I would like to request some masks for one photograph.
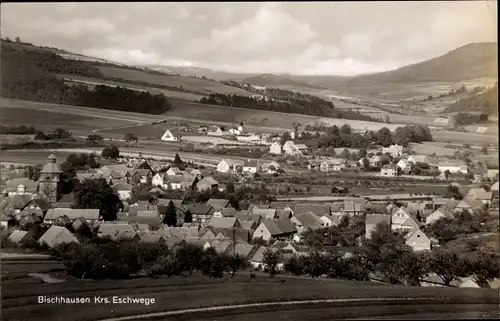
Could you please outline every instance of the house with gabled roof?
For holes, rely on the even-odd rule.
[[[259,167],[258,161],[257,160],[247,159],[243,162],[243,172],[246,173],[250,173],[252,174],[257,172]]]
[[[64,227],[56,226],[52,226],[38,239],[37,243],[41,245],[45,245],[51,248],[64,243],[70,243],[74,242],[79,243],[78,239],[67,229]]]
[[[442,206],[430,214],[426,217],[425,222],[426,225],[430,225],[442,218],[452,219],[454,218],[454,214],[452,209],[445,206]]]
[[[123,222],[103,222],[98,226],[97,235],[100,237],[108,237],[112,239],[115,239],[118,234],[128,231],[130,232],[134,232],[134,230],[132,226],[127,223]]]
[[[257,249],[253,251],[252,255],[249,255],[249,262],[252,268],[255,269],[263,269],[265,264],[264,263],[264,253],[266,252],[267,248],[268,247],[262,246],[258,247],[257,248]]]
[[[19,230],[15,229],[17,230],[12,231],[8,238],[8,240],[12,243],[19,245],[23,245],[31,243],[36,241],[36,234],[34,230],[26,231]]]
[[[202,223],[206,222],[211,219],[214,213],[215,213],[215,209],[211,206],[209,204],[203,203],[191,203],[187,204],[182,205],[184,206],[185,212],[189,210],[192,215],[193,221],[193,222]]]
[[[229,207],[227,208],[223,208],[219,210],[215,210],[213,217],[234,217],[237,212],[236,209],[232,208],[233,207]]]
[[[399,168],[397,165],[390,163],[392,164],[387,164],[382,167],[380,171],[380,175],[384,177],[397,177],[399,174]]]
[[[468,193],[464,196],[464,199],[470,199],[476,201],[480,201],[484,204],[490,204],[491,202],[492,196],[492,192],[487,192],[484,188],[480,187],[482,188],[471,188]]]
[[[211,206],[216,210],[221,210],[225,208],[232,207],[230,202],[229,199],[220,199],[210,198],[206,203],[206,204]]]
[[[275,155],[281,155],[282,151],[282,147],[280,143],[278,142],[273,142],[270,146],[270,154]]]
[[[479,201],[468,199],[463,199],[456,205],[454,211],[457,212],[463,211],[467,211],[472,214],[477,211],[483,209],[484,205],[481,201]]]
[[[140,239],[143,242],[148,243],[161,244],[165,244],[166,242],[165,238],[161,235],[153,232],[145,232],[143,233],[139,233]]]
[[[258,248],[258,246],[246,243],[240,242],[238,242],[234,244],[233,249],[235,254],[239,255],[244,258],[243,259],[247,260],[252,257]]]
[[[390,215],[378,214],[366,214],[365,221],[365,237],[366,239],[370,239],[373,231],[374,231],[378,223],[385,223],[389,225],[390,227],[391,223],[391,217]]]
[[[341,217],[334,215],[324,215],[319,217],[322,222],[323,222],[323,226],[327,227],[336,226],[341,222]]]
[[[162,141],[178,141],[178,137],[173,135],[171,131],[168,128],[164,133],[161,138]]]
[[[205,191],[214,189],[218,189],[218,182],[214,179],[211,177],[204,177],[204,178],[198,181],[196,185],[198,191]]]
[[[240,228],[241,226],[238,219],[234,217],[213,217],[208,221],[207,225],[216,228]]]
[[[263,219],[275,219],[276,217],[276,209],[263,209],[254,207],[251,213],[260,215]]]
[[[404,206],[399,208],[394,208],[393,212],[391,216],[391,229],[397,231],[395,230],[407,231],[415,229],[415,228],[419,228],[420,224],[416,218],[408,212]]]
[[[57,208],[48,210],[44,218],[44,224],[54,224],[59,217],[65,216],[72,222],[78,218],[83,218],[89,223],[93,224],[99,220],[100,216],[99,209],[77,209]]]
[[[353,216],[364,215],[362,214],[366,213],[366,209],[371,206],[371,202],[367,199],[363,198],[360,198],[346,197],[343,202],[343,206],[341,212],[342,212],[342,216],[347,214],[348,215],[352,217]],[[332,208],[333,203],[330,207]],[[333,215],[333,211],[331,209],[332,213]]]
[[[312,212],[306,212],[306,213],[295,215],[290,220],[295,226],[299,235],[306,231],[310,229],[315,230],[324,228],[323,222],[317,215]]]
[[[238,173],[243,171],[243,162],[234,160],[226,159],[222,159],[217,166],[217,172],[226,173],[231,173],[233,174]]]
[[[411,247],[415,252],[422,251],[426,251],[431,249],[432,245],[431,238],[426,235],[423,231],[418,228],[415,228],[407,233],[404,237],[405,241],[405,244]]]
[[[240,222],[245,221],[250,221],[254,223],[257,227],[261,222],[262,220],[262,216],[258,214],[246,213],[238,212],[233,216],[236,217]]]
[[[441,162],[438,164],[438,168],[439,172],[443,173],[447,171],[448,171],[453,174],[456,173],[468,174],[468,166],[465,162],[461,161],[447,161],[445,162]]]
[[[261,238],[265,241],[269,241],[272,239],[283,239],[290,238],[298,231],[290,220],[274,220],[264,219],[257,228],[254,232],[253,237],[255,239],[261,239]]]
[[[198,227],[167,227],[165,226],[160,230],[156,232],[166,237],[169,237],[178,239],[182,239],[186,240],[190,238],[199,238],[199,232]]]
[[[31,195],[37,192],[39,187],[38,183],[28,178],[16,178],[14,179],[10,179],[6,181],[3,189],[1,194],[11,197],[17,195]]]
[[[330,205],[325,203],[325,204],[303,203],[298,203],[300,204],[295,204],[292,211],[293,215],[297,215],[302,214],[309,212],[311,212],[319,216],[328,215],[331,213],[330,210]]]
[[[120,182],[120,181],[115,184],[111,186],[112,189],[115,193],[120,199],[120,200],[125,201],[131,198],[132,198],[132,190],[131,186],[123,182]]]

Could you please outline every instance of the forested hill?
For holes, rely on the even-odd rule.
[[[456,112],[479,111],[483,112],[491,116],[498,116],[498,81],[493,87],[485,91],[485,92],[461,99],[447,108],[447,112]]]
[[[75,105],[97,108],[137,112],[141,113],[160,114],[168,110],[171,106],[169,101],[161,94],[153,95],[146,92],[140,92],[118,87],[99,85],[93,89],[80,85],[68,85],[54,74],[62,74],[83,76],[95,78],[103,77],[93,62],[68,60],[50,51],[38,47],[22,46],[2,40],[0,57],[1,63],[1,90],[0,94],[2,97],[52,103]]]

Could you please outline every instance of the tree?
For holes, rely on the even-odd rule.
[[[174,158],[173,164],[176,166],[180,166],[184,163],[183,162],[180,157],[178,153],[177,152]]]
[[[109,146],[111,147],[107,147],[102,151],[101,155],[103,158],[112,159],[116,159],[120,156],[120,152],[118,148],[114,145]]]
[[[192,219],[192,214],[190,210],[189,209],[185,212],[184,221],[186,223],[191,223],[193,218]]]
[[[367,151],[366,149],[363,149],[359,150],[358,154],[358,158],[362,158],[367,156]]]
[[[452,173],[448,170],[447,169],[444,173],[445,178],[448,179],[451,174]]]
[[[227,269],[229,270],[231,279],[235,275],[236,271],[241,268],[244,268],[247,262],[244,259],[241,255],[237,254],[231,254],[223,256],[226,261]]]
[[[474,278],[478,283],[479,285],[484,286],[490,281],[498,277],[499,273],[499,264],[498,266],[499,257],[498,253],[484,251],[480,250],[470,259],[469,264],[469,269],[468,274],[472,274]]]
[[[489,154],[488,153],[488,147],[487,146],[483,146],[481,149],[482,153],[485,155]]]
[[[454,251],[439,247],[431,250],[429,254],[426,258],[429,270],[429,271],[433,272],[441,278],[444,284],[448,286],[454,280],[459,276],[463,275],[464,262],[460,254]]]
[[[19,44],[21,43],[21,42],[20,38],[17,36],[16,35],[15,42]]]
[[[350,151],[348,149],[344,149],[340,154],[339,156],[340,158],[349,159],[351,155]]]
[[[38,181],[40,177],[40,173],[42,169],[42,167],[41,165],[38,165],[34,166],[28,166],[25,170],[25,176],[31,180],[36,181]]]
[[[152,169],[148,162],[146,161],[143,162],[136,168],[141,169],[145,169],[152,170]]]
[[[380,146],[386,147],[390,146],[393,142],[392,139],[392,135],[389,129],[385,127],[382,127],[377,133],[377,144],[382,145]]]
[[[456,186],[452,185],[448,185],[446,191],[444,195],[444,197],[449,198],[453,198],[457,200],[459,200],[463,199],[463,195],[460,192],[459,188]]]
[[[103,141],[103,137],[99,135],[95,134],[89,134],[87,138],[85,139],[91,144],[97,144],[102,142]]]
[[[288,141],[292,140],[291,137],[290,133],[288,132],[284,132],[281,137],[280,143],[282,144],[280,145],[284,145],[286,141]]]
[[[92,169],[98,168],[99,166],[95,158],[95,154],[94,153],[90,153],[88,157],[88,166]]]
[[[167,207],[167,208],[163,221],[163,223],[170,227],[173,227],[177,225],[177,211],[174,204],[171,201]]]
[[[123,208],[123,204],[119,198],[114,192],[104,179],[87,179],[82,182],[77,184],[74,190],[75,208],[82,209],[100,209],[100,215],[104,221],[115,221],[117,217],[117,212]]]
[[[127,143],[134,142],[138,142],[138,138],[135,134],[131,133],[127,133],[124,137],[124,138]]]
[[[284,266],[284,270],[294,275],[298,276],[303,274],[304,272],[304,265],[300,257],[299,257],[294,254],[290,259]]]
[[[339,134],[342,135],[348,135],[352,133],[352,129],[350,125],[346,124],[345,124],[341,126],[339,130]]]
[[[269,248],[268,247],[264,253],[263,262],[265,265],[265,271],[271,276],[269,277],[274,277],[279,272],[277,267],[280,262],[280,258],[281,254],[280,251],[276,251]]]
[[[235,192],[235,188],[234,183],[230,182],[228,182],[227,186],[226,184],[226,189],[227,193],[233,193]]]

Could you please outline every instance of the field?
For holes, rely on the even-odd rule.
[[[153,115],[88,108],[84,107],[49,104],[7,99],[1,99],[0,104],[0,110],[7,107],[9,111],[2,111],[2,121],[6,122],[13,121],[27,125],[45,123],[66,128],[67,121],[63,113],[72,115],[70,119],[75,115],[91,117],[83,120],[83,126],[79,120],[70,123],[75,127],[82,130],[86,127],[90,129],[98,129],[96,125],[111,128],[128,125],[134,123],[146,123],[166,118],[174,120],[197,122],[204,124],[215,124],[231,126],[243,120],[248,130],[267,132],[280,132],[292,130],[294,122],[304,125],[318,121],[324,121],[332,125],[350,124],[355,129],[377,130],[383,127],[391,129],[405,125],[399,124],[387,124],[341,119],[325,118],[303,115],[289,114],[200,104],[182,101],[173,101],[173,108],[162,115]],[[436,141],[453,143],[486,144],[498,144],[497,136],[492,134],[458,132],[439,130],[433,130],[433,136]],[[33,109],[41,112],[35,117],[29,116],[27,120],[24,115],[30,114]],[[96,123],[94,118],[102,118]],[[58,112],[58,116],[54,116],[54,112]],[[117,121],[127,121],[125,123]]]
[[[29,277],[22,277],[22,272],[16,274],[16,279],[2,284],[2,319],[13,321],[48,320],[53,321],[66,320],[69,314],[74,321],[92,320],[156,312],[260,302],[331,299],[362,299],[391,298],[395,299],[414,298],[416,304],[432,304],[428,301],[439,299],[441,303],[481,304],[484,309],[497,301],[496,291],[490,289],[416,288],[401,286],[390,286],[367,282],[357,282],[333,280],[315,280],[308,278],[282,278],[272,279],[261,274],[251,281],[246,273],[239,273],[232,279],[224,278],[219,280],[209,279],[197,274],[189,278],[175,277],[169,278],[96,281],[83,281],[70,279],[66,282],[54,284],[41,284],[37,282],[31,282]],[[33,262],[20,262],[12,263],[3,261],[2,278],[8,280],[8,272],[20,270],[26,274],[38,269],[45,271],[54,263],[43,264],[41,260],[34,269]],[[148,305],[140,304],[99,304],[94,302],[94,295],[111,300],[113,296],[125,297],[125,296],[156,299],[154,303]],[[39,295],[51,297],[56,296],[88,298],[90,302],[81,304],[37,304]],[[238,312],[263,312],[255,307]],[[340,303],[328,304],[329,310]],[[274,311],[276,316],[276,308],[263,310]],[[304,313],[301,308],[297,313]],[[23,265],[30,266],[23,269]]]
[[[118,86],[129,89],[134,90],[148,91],[153,94],[163,94],[165,97],[175,99],[194,101],[200,100],[204,96],[202,95],[185,92],[170,90],[138,85],[134,84],[132,85],[125,82],[120,82],[108,80],[104,80],[85,77],[70,75],[58,75],[61,77],[70,82],[82,83],[86,83],[91,86],[100,84],[104,85],[113,86]]]
[[[244,96],[249,96],[252,94],[240,88],[225,85],[208,80],[181,76],[158,75],[147,73],[143,71],[103,66],[99,66],[97,67],[105,77],[111,77],[134,81],[146,82],[155,85],[164,85],[181,88],[190,91],[207,93],[215,92],[225,94],[234,94]]]
[[[182,141],[198,143],[208,143],[218,145],[218,144],[237,145],[248,145],[248,143],[232,140],[228,140],[220,137],[208,136],[182,136]]]

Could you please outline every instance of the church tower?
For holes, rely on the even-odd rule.
[[[56,158],[52,153],[48,158],[48,162],[43,168],[40,173],[39,186],[39,191],[44,194],[48,197],[51,203],[56,202],[59,196],[59,188],[60,178],[62,171],[60,167],[56,162]]]

